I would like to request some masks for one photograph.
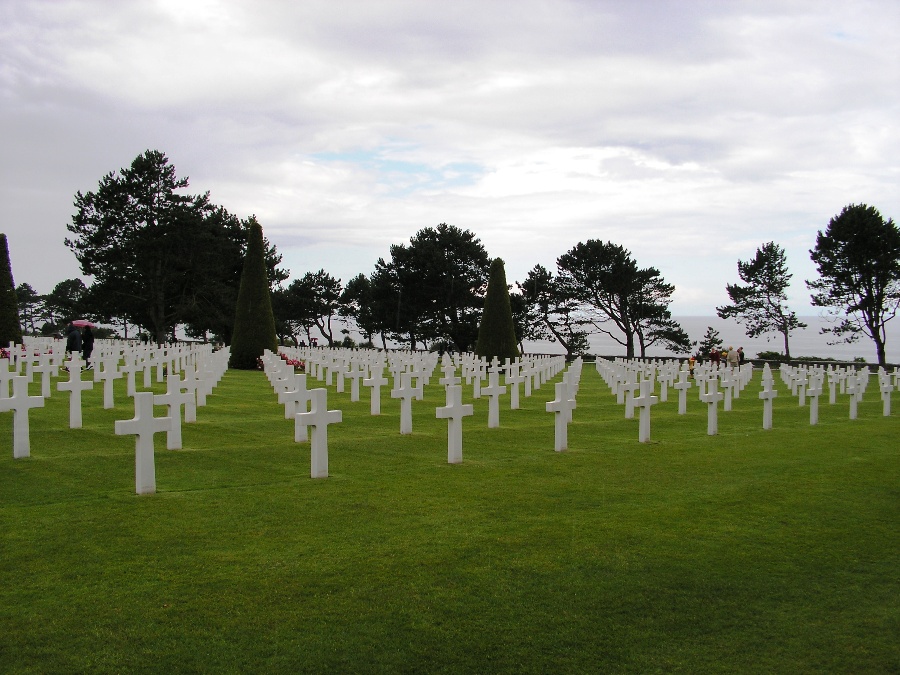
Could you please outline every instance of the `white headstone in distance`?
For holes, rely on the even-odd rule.
[[[461,400],[462,394],[462,386],[458,384],[446,385],[446,405],[436,409],[436,418],[448,420],[448,463],[457,464],[462,462],[462,417],[473,415],[473,404],[462,404]]]
[[[371,389],[370,396],[370,415],[376,416],[380,415],[381,401],[381,387],[387,385],[389,381],[384,375],[384,371],[383,366],[375,366],[372,370],[369,378],[363,380],[363,385]]]
[[[678,392],[678,415],[686,415],[686,409],[687,391],[692,385],[688,378],[690,374],[688,370],[681,370],[679,373],[679,380],[672,385]]]
[[[707,435],[718,435],[718,424],[717,405],[719,401],[723,400],[724,396],[722,392],[717,389],[717,379],[714,377],[707,381],[707,392],[703,397],[703,402],[708,404],[708,418]]]
[[[576,408],[576,403],[575,399],[570,398],[570,393],[566,382],[558,382],[555,386],[556,399],[546,403],[546,411],[555,413],[555,451],[560,452],[568,449],[567,430],[571,411]]]
[[[57,382],[58,391],[70,391],[69,408],[69,424],[71,429],[82,428],[82,391],[92,389],[94,384],[93,380],[85,380],[81,379],[82,371],[80,363],[76,361],[68,362],[69,381],[65,382]]]
[[[759,398],[763,400],[764,404],[763,429],[768,430],[772,428],[772,417],[773,405],[772,400],[776,397],[778,392],[773,386],[774,382],[770,367],[767,362],[764,367],[762,381],[762,390],[759,394]]]
[[[660,399],[656,396],[652,396],[653,384],[652,380],[646,379],[641,384],[641,393],[639,397],[634,400],[634,405],[640,408],[639,421],[639,442],[646,443],[650,441],[650,410],[651,406],[657,404]]]
[[[411,383],[412,377],[412,373],[402,373],[400,379],[401,383],[400,387],[391,391],[391,397],[401,399],[400,432],[403,435],[408,435],[412,433],[412,399],[416,397],[421,388],[413,387]]]
[[[499,417],[499,396],[506,392],[506,386],[499,384],[499,375],[497,371],[493,370],[489,373],[489,386],[481,388],[481,393],[489,397],[489,405],[488,428],[497,428],[500,426]]]
[[[173,450],[182,449],[181,417],[182,406],[194,400],[194,393],[189,394],[181,391],[181,379],[176,373],[170,373],[167,378],[167,390],[166,394],[154,395],[154,405],[163,405],[167,407],[167,415],[170,419],[170,426],[167,432],[167,449]]]

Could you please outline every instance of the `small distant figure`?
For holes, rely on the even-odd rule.
[[[730,345],[726,356],[727,362],[728,367],[738,367],[740,364],[740,356],[736,350]]]
[[[720,365],[721,359],[721,354],[719,350],[715,347],[713,347],[710,352],[710,361],[717,366]]]
[[[94,336],[90,326],[86,325],[81,339],[82,343],[82,351],[83,357],[86,363],[86,370],[93,368],[90,359],[94,345]]]
[[[742,365],[745,363],[745,356],[744,352],[743,347],[739,347],[737,351],[739,356],[739,364]]]
[[[696,359],[693,355],[689,358],[688,362],[689,368],[689,373],[690,377],[694,378],[694,371],[696,363]]]

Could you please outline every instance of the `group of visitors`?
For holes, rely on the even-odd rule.
[[[92,365],[90,360],[94,345],[94,336],[90,325],[85,325],[82,332],[74,324],[70,323],[66,329],[66,350],[68,354],[80,352],[86,363],[86,369],[91,369]]]
[[[713,347],[708,355],[709,361],[717,366],[724,362],[730,367],[738,367],[744,364],[745,358],[743,347],[736,349],[730,346],[727,350]],[[695,365],[703,358],[699,355],[689,357],[689,370],[693,377]]]
[[[739,347],[736,351],[733,347],[729,346],[727,350],[715,348],[711,350],[709,355],[710,361],[718,365],[724,362],[731,367],[737,367],[741,365],[745,362],[743,347]]]

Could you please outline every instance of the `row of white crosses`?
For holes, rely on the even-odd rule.
[[[624,405],[626,419],[633,418],[635,407],[640,408],[639,441],[649,442],[649,408],[658,402],[667,400],[669,385],[679,392],[679,414],[686,414],[686,394],[691,385],[687,362],[669,361],[632,361],[618,359],[613,361],[601,360],[596,361],[597,371],[617,397],[617,402]],[[850,417],[856,419],[857,404],[861,399],[869,380],[869,369],[858,371],[853,368],[794,367],[783,365],[780,370],[782,380],[798,398],[799,405],[804,406],[809,400],[810,424],[818,424],[818,404],[827,377],[831,391],[830,402],[835,403],[835,388],[839,384],[844,392],[850,393]],[[707,405],[707,434],[712,435],[718,434],[718,403],[723,402],[724,411],[732,410],[732,398],[738,398],[742,390],[751,380],[753,371],[750,363],[733,370],[725,364],[706,364],[696,367],[694,374],[699,399]],[[766,364],[762,372],[762,390],[758,395],[763,402],[763,429],[772,429],[772,401],[777,395],[770,367]],[[898,373],[888,374],[880,367],[878,377],[885,415],[890,415],[890,393],[897,385]],[[654,397],[655,379],[660,382],[660,397]]]
[[[168,366],[167,393],[153,396],[152,392],[131,392],[135,400],[135,419],[115,422],[115,434],[136,434],[136,491],[140,494],[155,492],[155,476],[152,438],[154,433],[167,430],[167,448],[181,449],[181,408],[185,408],[185,421],[196,421],[196,405],[205,405],[205,397],[217,383],[227,366],[228,352],[221,352],[213,356],[209,346],[156,348],[156,357],[149,356]],[[82,392],[93,388],[94,381],[82,379],[84,364],[79,353],[73,353],[64,364],[60,360],[65,351],[59,340],[28,345],[27,350],[13,344],[10,350],[16,364],[12,370],[9,359],[0,359],[0,411],[14,412],[13,435],[13,458],[30,457],[30,434],[28,413],[30,409],[42,406],[51,393],[45,379],[55,371],[43,367],[50,364],[56,371],[61,364],[68,370],[69,380],[56,383],[59,391],[69,391],[69,428],[80,428],[82,424]],[[119,357],[125,361],[123,368],[143,362],[147,357],[141,354],[154,353],[144,346],[134,348],[126,343],[104,341],[97,355],[106,362],[105,373],[118,372]],[[28,388],[36,372],[42,376],[42,396],[29,396]],[[167,406],[168,416],[160,418],[153,417],[153,404]],[[111,382],[113,378],[104,379],[103,370],[95,371],[95,381]],[[181,380],[175,368],[185,370],[185,379]],[[104,395],[104,407],[113,407],[106,404],[111,397]],[[16,374],[25,363],[25,375]],[[8,389],[12,382],[12,394]]]
[[[386,369],[394,383],[390,397],[400,399],[400,434],[412,434],[412,402],[423,397],[424,386],[434,374],[438,364],[437,355],[406,352],[384,352],[318,348],[284,348],[280,350],[285,359],[268,353],[263,356],[264,369],[285,408],[285,416],[295,418],[295,441],[306,441],[305,424],[301,429],[300,422],[304,413],[297,410],[309,399],[305,391],[306,376],[317,377],[340,390],[342,373],[359,372],[363,385],[371,389],[370,412],[374,415],[380,414],[380,388],[390,382],[384,375]],[[502,365],[496,358],[489,363],[470,354],[443,355],[440,360],[441,383],[445,388],[447,405],[436,410],[436,417],[448,419],[448,463],[462,462],[462,418],[473,413],[473,405],[462,405],[462,380],[466,378],[473,387],[473,397],[488,396],[488,428],[499,428],[499,397],[512,385],[516,395],[512,397],[511,407],[519,408],[518,386],[527,380],[526,391],[530,396],[533,383],[536,389],[541,383],[554,376],[565,365],[562,357],[508,360]],[[307,374],[295,374],[287,361],[302,360],[306,365]],[[498,380],[502,372],[506,372],[507,384],[502,386]],[[482,388],[481,381],[487,376],[488,385]],[[335,382],[330,379],[333,372],[339,377]],[[351,391],[351,401],[359,400]],[[327,448],[322,452],[327,456]]]
[[[342,411],[328,410],[327,388],[307,389],[307,375],[303,373],[296,373],[293,366],[288,364],[278,356],[266,350],[262,358],[264,371],[277,394],[279,402],[285,406],[285,418],[295,420],[294,440],[298,443],[310,440],[311,462],[311,478],[328,478],[328,425],[342,422]],[[308,427],[312,427],[311,438],[308,432]]]
[[[134,392],[135,417],[129,420],[119,420],[115,422],[115,435],[135,435],[135,484],[137,494],[151,494],[156,492],[155,460],[153,437],[156,433],[167,432],[167,449],[181,449],[181,406],[185,405],[185,421],[196,421],[195,408],[192,420],[187,410],[195,405],[206,405],[205,397],[216,385],[228,367],[229,350],[225,349],[214,353],[208,352],[197,361],[196,369],[189,369],[183,382],[177,373],[170,372],[167,381],[167,393],[155,395],[151,392]],[[154,417],[154,405],[166,405],[168,416]],[[188,391],[180,392],[186,382]]]

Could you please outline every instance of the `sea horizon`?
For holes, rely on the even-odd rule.
[[[790,351],[792,357],[815,357],[851,361],[861,357],[870,363],[877,363],[875,344],[869,337],[863,335],[854,343],[828,344],[832,337],[819,331],[833,324],[827,319],[817,315],[797,317],[809,327],[798,329],[790,333]],[[733,319],[722,319],[717,316],[685,315],[672,317],[688,334],[692,343],[702,340],[709,326],[717,330],[726,348],[743,348],[747,358],[756,358],[758,353],[764,351],[784,352],[783,336],[779,333],[768,333],[755,338],[747,337],[745,328]],[[591,334],[589,338],[590,354],[603,356],[625,356],[625,348],[611,337],[601,334]],[[900,319],[887,322],[886,359],[887,363],[900,363]],[[551,341],[524,341],[525,351],[529,353],[565,353],[559,344]],[[684,357],[657,345],[651,345],[647,350],[647,357]]]

